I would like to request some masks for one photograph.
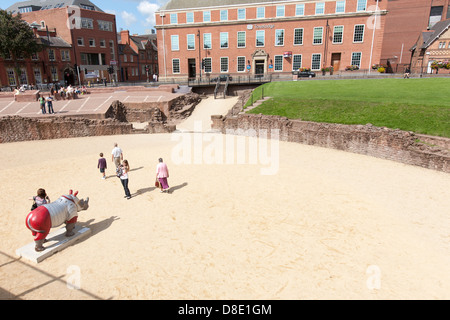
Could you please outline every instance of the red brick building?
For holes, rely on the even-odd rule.
[[[410,50],[416,42],[421,34],[438,22],[450,18],[449,0],[396,0],[387,2],[387,8],[388,12],[385,23],[381,61],[382,64],[390,64],[393,72],[402,72],[410,64],[411,58],[411,54]]]
[[[37,0],[30,0],[17,3],[6,9],[14,14],[21,13],[22,19],[30,24],[34,24],[56,31],[58,36],[71,47],[68,57],[65,62],[66,67],[58,66],[56,72],[58,81],[62,82],[66,80],[70,83],[78,83],[78,81],[85,83],[89,80],[93,81],[97,79],[118,80],[116,67],[116,73],[110,76],[107,70],[110,65],[117,65],[118,52],[115,15],[106,13],[90,1],[86,0],[48,0],[44,2]],[[28,79],[33,79],[33,73],[28,73]],[[3,80],[6,75],[0,75]],[[76,66],[81,67],[77,70]]]
[[[344,71],[350,64],[370,72],[372,65],[380,62],[386,14],[387,1],[365,0],[315,0],[309,1],[261,0],[171,0],[156,13],[156,24],[159,53],[159,62],[160,78],[197,78],[214,74],[251,75],[289,74],[294,70],[301,68],[309,68],[313,71],[320,71],[324,67],[334,66],[334,71]]]
[[[140,35],[130,35],[128,30],[123,30],[118,34],[119,50],[119,67],[118,71],[121,79],[124,81],[153,81],[153,74],[158,73],[158,55],[156,43],[156,34]]]

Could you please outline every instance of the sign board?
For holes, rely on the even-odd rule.
[[[247,65],[247,70],[250,70],[251,69],[251,65]]]
[[[110,63],[110,65],[116,65],[117,63],[117,61],[113,60],[111,60]]]
[[[292,52],[290,51],[285,51],[287,52],[283,52],[285,53],[283,54],[285,58],[292,57]]]
[[[268,67],[270,69],[274,68],[273,67],[273,64],[269,64]]]

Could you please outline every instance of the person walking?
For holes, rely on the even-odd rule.
[[[121,148],[120,147],[119,148],[117,143],[115,143],[112,152],[112,162],[114,162],[117,170],[121,162],[122,160],[123,162],[123,152]]]
[[[55,113],[53,109],[53,98],[54,97],[50,96],[46,98],[47,102],[48,112],[49,114],[53,114]]]
[[[169,175],[168,166],[164,163],[162,158],[159,158],[159,162],[156,168],[156,179],[159,183],[160,191],[161,193],[169,191],[169,187],[167,179],[168,179]]]
[[[102,172],[102,179],[106,179],[105,172],[105,171],[107,168],[107,162],[105,158],[103,157],[103,153],[100,153],[100,158],[98,160],[98,166],[97,166],[100,171],[101,174]]]
[[[119,166],[118,170],[121,169],[121,173],[119,177],[123,186],[125,192],[125,196],[127,199],[127,200],[131,198],[131,196],[130,191],[128,187],[129,177],[129,171],[130,169],[129,164],[127,160],[123,160],[122,164]]]

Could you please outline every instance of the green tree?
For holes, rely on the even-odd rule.
[[[0,56],[3,58],[10,57],[15,64],[16,76],[18,76],[20,72],[18,61],[18,58],[29,58],[34,53],[40,52],[43,48],[36,38],[33,31],[27,23],[21,19],[21,14],[13,15],[5,10],[0,10]]]

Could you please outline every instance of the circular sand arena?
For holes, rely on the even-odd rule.
[[[450,299],[450,238],[449,234],[450,182],[449,174],[351,153],[286,142],[275,144],[250,138],[229,137],[219,134],[190,132],[159,135],[125,135],[0,144],[2,181],[0,196],[0,299],[391,299]],[[70,189],[79,190],[79,197],[90,197],[90,209],[79,213],[78,223],[93,230],[91,236],[37,264],[16,257],[15,250],[34,240],[24,221],[31,205],[29,199],[40,187],[45,188],[53,201]],[[115,177],[110,155],[114,142],[118,142],[131,166],[129,186],[133,198],[126,200],[120,180]],[[156,163],[161,156],[169,166],[171,193],[161,193],[154,186]],[[96,165],[101,151],[108,161],[107,179],[103,181]],[[252,159],[252,146],[268,152]],[[236,146],[244,144],[244,157]],[[77,287],[72,286],[75,274]],[[226,157],[235,150],[234,157]]]

